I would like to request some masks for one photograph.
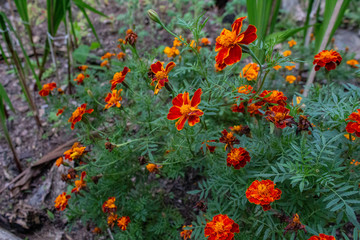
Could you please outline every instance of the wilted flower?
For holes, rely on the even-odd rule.
[[[108,215],[107,222],[109,227],[112,228],[113,228],[113,227],[115,224],[118,218],[118,215],[113,213],[111,213]]]
[[[86,172],[83,171],[81,174],[81,175],[80,179],[75,181],[75,186],[72,190],[71,193],[75,193],[73,192],[77,193],[82,189],[85,187],[86,187],[86,181],[84,181],[85,175],[86,177]]]
[[[188,92],[181,93],[176,96],[172,101],[173,106],[171,107],[167,116],[167,120],[175,120],[179,119],[175,124],[178,131],[182,130],[184,126],[186,121],[188,121],[189,126],[193,126],[200,121],[200,117],[204,114],[198,107],[199,103],[200,105],[201,99],[202,89],[200,88],[196,90],[191,100],[190,100]]]
[[[320,69],[321,67],[325,67],[327,71],[333,70],[337,67],[336,66],[340,64],[342,60],[342,58],[339,53],[333,50],[327,51],[329,50],[324,50],[322,51],[316,55],[315,55],[313,63],[315,66],[315,71],[321,70]]]
[[[215,59],[219,69],[224,69],[227,65],[232,65],[240,60],[242,55],[242,50],[241,45],[247,45],[255,41],[257,37],[256,32],[257,30],[255,26],[249,25],[246,31],[242,33],[240,33],[242,27],[243,21],[246,17],[243,17],[236,19],[232,25],[232,31],[226,30],[228,29],[223,29],[220,35],[216,39],[216,44],[215,51],[219,53],[216,55]]]
[[[299,117],[299,121],[300,122],[296,123],[297,127],[296,134],[300,133],[302,131],[307,131],[309,132],[311,127],[312,130],[313,128],[311,124],[307,118],[309,116],[300,115]]]
[[[201,201],[197,202],[195,208],[196,208],[202,211],[202,212],[206,212],[207,210],[207,205],[206,205],[204,200],[199,200]]]
[[[271,208],[270,203],[274,202],[276,200],[280,199],[282,192],[280,189],[275,188],[275,184],[270,180],[263,180],[261,181],[255,180],[249,187],[246,191],[246,196],[249,201],[250,202],[259,205],[261,205],[264,211],[270,210]]]
[[[235,133],[241,135],[239,136],[246,135],[247,137],[251,137],[251,134],[249,126],[245,125],[244,126],[242,125],[234,125],[233,127],[229,127],[230,130]]]
[[[56,84],[55,82],[51,82],[53,83],[44,84],[42,88],[39,92],[39,95],[43,97],[46,96],[48,96],[52,90],[54,90],[56,88]]]
[[[66,192],[61,193],[63,194],[57,195],[59,196],[55,199],[54,203],[55,201],[55,209],[61,211],[65,210],[65,209],[68,204],[68,200],[69,198],[70,200],[71,196],[66,194]]]
[[[108,200],[105,201],[102,206],[102,211],[105,213],[112,213],[116,212],[117,208],[115,204],[116,198],[114,197],[109,197]]]
[[[158,94],[161,88],[165,86],[165,83],[169,82],[168,76],[169,72],[177,65],[173,62],[170,62],[167,64],[165,70],[164,68],[164,64],[159,61],[151,65],[151,70],[154,75],[152,79],[151,85],[153,86],[156,81],[157,83],[155,87],[154,94]]]
[[[245,78],[249,81],[255,80],[257,79],[260,68],[258,64],[254,63],[249,63],[242,69],[242,73],[240,73],[240,77],[244,77]]]
[[[230,152],[227,155],[227,166],[233,166],[235,169],[239,169],[243,167],[248,163],[246,162],[250,162],[250,158],[251,159],[248,152],[243,148],[232,148]]]
[[[302,230],[306,233],[305,227],[300,221],[299,216],[298,214],[294,214],[293,218],[289,221],[288,220],[289,224],[284,228],[284,235],[289,231],[293,231],[297,236],[297,232],[300,230]]]
[[[232,132],[227,132],[227,130],[225,128],[222,132],[221,131],[222,135],[219,140],[220,140],[221,143],[225,143],[226,144],[225,147],[225,151],[229,145],[230,149],[232,149],[234,144],[238,144],[240,143],[238,139],[234,136]]]
[[[131,222],[129,217],[127,216],[123,216],[117,220],[117,224],[119,228],[123,231],[125,231],[126,230],[129,223]]]
[[[90,109],[86,110],[86,104],[87,103],[83,104],[79,107],[73,112],[71,118],[70,116],[69,120],[67,121],[72,123],[71,128],[73,130],[76,123],[82,120],[82,116],[86,113],[90,114],[91,113],[95,110],[94,109]]]
[[[130,29],[129,28],[126,32],[125,42],[126,44],[129,43],[129,44],[134,46],[137,40],[137,36],[138,38],[137,34]]]
[[[281,128],[282,129],[286,127],[286,126],[290,126],[295,123],[292,116],[289,115],[290,110],[280,105],[276,105],[278,106],[274,106],[270,107],[268,111],[266,111],[266,119],[271,122],[274,123],[277,128]]]
[[[185,240],[191,239],[191,235],[193,230],[189,229],[190,230],[183,229],[186,228],[190,228],[193,226],[191,225],[185,226],[185,224],[182,228],[183,231],[180,233],[180,237],[184,238],[182,239]]]
[[[78,142],[75,142],[72,147],[72,148],[64,152],[65,159],[72,161],[79,158],[84,154],[86,153],[85,149],[87,148],[83,146]]]
[[[236,233],[240,232],[239,227],[240,226],[233,221],[235,220],[233,220],[226,215],[220,214],[217,215],[212,218],[212,221],[208,222],[205,227],[205,237],[208,237],[208,240],[233,240],[234,238],[234,233]]]

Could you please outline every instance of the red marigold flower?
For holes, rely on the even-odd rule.
[[[264,90],[259,96],[263,101],[255,103],[258,105],[263,105],[265,102],[271,104],[277,104],[282,106],[286,106],[286,102],[287,98],[284,94],[283,92],[275,90],[272,91]]]
[[[211,153],[213,153],[215,151],[216,147],[217,146],[212,146],[207,144],[209,142],[216,142],[216,140],[208,140],[206,144],[206,147],[209,151]],[[201,147],[201,151],[203,148],[204,147]],[[205,142],[202,142],[203,145]]]
[[[208,240],[233,240],[234,238],[234,233],[238,233],[240,232],[239,227],[239,225],[226,215],[221,214],[215,215],[212,220],[212,221],[208,222],[205,227],[205,237],[208,237]]]
[[[71,128],[73,130],[76,123],[80,121],[81,121],[82,117],[85,113],[87,113],[91,114],[94,110],[95,109],[90,109],[86,110],[86,104],[87,103],[83,104],[79,107],[73,112],[71,117],[69,118],[68,122],[70,122],[72,123]]]
[[[359,65],[359,62],[357,60],[353,59],[349,60],[345,63],[354,68],[359,68],[359,67],[355,65]]]
[[[118,218],[118,215],[113,213],[110,213],[110,214],[107,219],[108,226],[111,228],[113,228],[113,227],[116,222]]]
[[[88,67],[87,65],[83,65],[78,67],[80,69],[78,70],[85,71],[89,68]]]
[[[74,79],[75,83],[76,81],[78,85],[83,83],[84,79],[89,77],[89,75],[84,75],[83,73],[79,73],[81,74],[77,74],[79,75]]]
[[[248,103],[247,109],[247,112],[251,113],[250,114],[250,116],[252,116],[256,114],[261,115],[263,114],[258,110],[264,105],[261,105],[265,102],[262,102],[252,103],[253,100],[251,98]]]
[[[313,63],[315,66],[315,71],[321,70],[320,69],[321,67],[325,67],[328,71],[333,70],[337,67],[336,66],[340,64],[342,60],[342,58],[339,53],[333,50],[327,51],[329,50],[324,50],[322,51],[316,55],[315,55]]]
[[[115,204],[116,198],[114,197],[109,197],[108,200],[105,201],[102,206],[102,211],[105,213],[112,213],[116,212],[117,208]]]
[[[86,181],[84,181],[84,177],[86,176],[86,172],[84,170],[81,174],[81,176],[80,180],[76,180],[75,182],[75,186],[72,190],[71,193],[78,193],[82,188],[86,187]]]
[[[260,69],[259,65],[255,63],[249,63],[242,69],[242,73],[240,73],[240,77],[244,77],[245,78],[249,81],[256,80]]]
[[[56,115],[57,116],[61,115],[64,111],[64,106],[62,109],[58,109],[58,113],[57,111]]]
[[[122,83],[125,79],[126,76],[129,71],[130,73],[130,69],[128,67],[124,67],[123,71],[121,72],[119,72],[115,73],[112,80],[110,80],[111,86],[111,90],[113,90],[117,85],[118,84]]]
[[[79,158],[88,151],[85,151],[86,147],[82,146],[79,142],[75,142],[72,147],[72,148],[64,152],[64,157],[70,161],[72,161]]]
[[[356,136],[359,137],[360,137],[360,109],[357,109],[357,112],[355,112],[351,113],[347,119],[344,120],[347,121],[351,120],[351,122],[348,122],[346,127],[346,131],[350,134],[355,133]]]
[[[130,29],[129,28],[126,32],[125,40],[125,44],[129,43],[131,45],[135,45],[135,44],[137,40],[137,36],[138,38],[137,34]]]
[[[52,83],[44,84],[42,88],[39,92],[39,95],[43,97],[46,96],[48,96],[52,90],[56,88],[56,83],[54,82],[50,82]]]
[[[270,180],[263,180],[261,181],[255,180],[249,187],[246,191],[246,196],[249,201],[250,202],[262,206],[264,211],[271,209],[270,203],[274,202],[276,200],[280,199],[282,192],[280,189],[275,188],[275,184]]]
[[[236,19],[232,25],[232,31],[226,30],[228,29],[223,29],[219,37],[216,38],[216,44],[215,51],[219,53],[217,55],[215,58],[217,64],[220,69],[224,69],[227,65],[231,65],[241,60],[242,53],[242,49],[240,45],[247,45],[255,41],[257,37],[256,32],[257,30],[255,26],[249,25],[246,31],[242,33],[240,33],[242,26],[243,20],[247,17],[242,17],[237,19]]]
[[[63,164],[63,157],[62,156],[60,157],[56,160],[55,164],[57,167],[61,167],[59,166]]]
[[[336,240],[334,236],[322,234],[317,235],[319,236],[313,236],[308,239],[309,240]]]
[[[183,229],[186,228],[190,228],[193,226],[191,225],[185,226],[185,224],[182,228],[183,231],[180,233],[180,236],[184,239],[182,240],[186,240],[191,239],[191,235],[193,230],[189,229],[190,230]]]
[[[106,104],[105,109],[109,109],[110,107],[115,106],[119,108],[121,107],[121,105],[120,101],[122,101],[122,99],[121,95],[122,89],[118,90],[114,89],[113,91],[112,89],[112,93],[108,93],[108,94],[105,99]]]
[[[166,82],[169,82],[168,76],[169,72],[177,65],[173,62],[170,62],[167,64],[165,69],[164,69],[163,65],[164,64],[159,61],[151,65],[151,70],[154,75],[151,85],[154,86],[154,82],[158,82],[157,83],[155,87],[154,94],[158,94],[158,93],[162,87],[164,87]]]
[[[55,199],[54,203],[55,201],[55,209],[59,211],[61,211],[65,210],[65,209],[68,204],[68,199],[72,198],[71,197],[71,196],[66,194],[66,192],[61,193],[63,194],[57,195],[59,196]]]
[[[221,138],[220,136],[220,141],[221,143],[225,143],[226,144],[225,146],[225,150],[226,150],[228,146],[232,149],[234,144],[238,144],[240,143],[238,139],[234,136],[232,132],[227,132],[227,130],[225,129],[221,132],[222,134]]]
[[[119,52],[117,55],[118,60],[124,59],[126,55],[124,52]]]
[[[211,44],[210,40],[207,38],[203,38],[202,37],[201,42],[204,46],[207,46]]]
[[[232,112],[236,112],[243,113],[245,112],[245,107],[243,102],[242,101],[239,105],[235,104],[233,104],[231,108]]]
[[[200,121],[200,116],[204,115],[202,110],[198,109],[198,105],[200,104],[201,100],[202,89],[200,88],[196,90],[191,100],[190,100],[188,92],[181,93],[176,96],[172,101],[173,106],[171,107],[167,116],[167,120],[174,120],[179,119],[175,124],[178,131],[182,130],[184,126],[186,121],[188,121],[189,126],[193,126]]]
[[[166,47],[164,50],[164,53],[168,56],[166,57],[171,58],[175,57],[180,54],[180,52],[175,46],[171,48],[170,47]]]
[[[111,59],[112,56],[116,56],[115,55],[114,53],[110,53],[108,52],[104,54],[101,58],[101,60],[107,59]]]
[[[266,115],[268,116],[265,118],[269,121],[274,123],[277,128],[281,128],[282,129],[286,127],[287,126],[291,126],[291,124],[295,124],[295,123],[292,116],[289,115],[290,110],[280,105],[276,105],[278,106],[274,106],[270,107],[270,110],[266,111]]]
[[[227,155],[227,166],[233,166],[235,169],[239,169],[243,167],[248,163],[246,162],[250,162],[250,158],[251,159],[248,152],[243,148],[232,148],[230,152]]]
[[[152,163],[148,163],[146,166],[147,170],[151,173],[159,173],[159,170],[162,166],[157,165]]]
[[[117,224],[119,228],[123,231],[125,231],[126,230],[129,223],[131,222],[129,217],[127,216],[123,216],[117,220]]]

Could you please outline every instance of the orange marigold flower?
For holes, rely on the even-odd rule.
[[[222,135],[219,140],[220,140],[221,143],[225,143],[226,144],[225,147],[225,151],[229,145],[230,149],[232,149],[234,144],[239,144],[240,142],[233,134],[232,132],[227,132],[227,130],[225,128],[222,132],[221,131]]]
[[[88,66],[86,65],[81,65],[83,66],[79,66],[78,69],[82,71],[86,71],[88,68]]]
[[[157,165],[152,163],[148,163],[146,166],[147,170],[151,173],[159,173],[159,170],[162,166]]]
[[[349,141],[351,136],[351,141],[354,141],[356,139],[355,136],[353,136],[349,134],[344,134],[344,137],[348,139]]]
[[[109,197],[108,200],[105,201],[102,206],[102,211],[105,213],[112,213],[116,212],[117,208],[115,204],[116,198],[114,197]]]
[[[295,123],[292,116],[289,115],[290,110],[280,105],[276,105],[278,106],[274,106],[270,107],[270,110],[266,111],[266,119],[269,121],[274,123],[277,128],[281,128],[282,129],[286,127],[286,126],[290,126]]]
[[[296,41],[292,39],[293,40],[288,41],[289,47],[292,47],[296,45],[298,43]]]
[[[190,228],[193,226],[191,225],[185,226],[185,224],[182,228],[183,231],[180,233],[180,237],[184,238],[182,239],[185,240],[191,239],[191,235],[193,230],[189,229],[190,230],[183,229],[186,228]]]
[[[184,40],[184,39],[180,34],[179,38],[176,37],[173,42],[173,47],[177,47],[182,46],[182,41],[185,41]],[[180,39],[182,40],[181,42]]]
[[[129,217],[127,216],[123,216],[117,220],[117,224],[119,228],[123,231],[125,231],[126,230],[129,223],[131,222]]]
[[[124,52],[119,52],[117,55],[118,60],[124,59],[126,55]]]
[[[278,65],[277,65],[272,68],[276,70],[276,71],[282,68],[282,66]]]
[[[98,227],[95,227],[92,231],[94,234],[99,234],[103,231]]]
[[[86,176],[86,172],[84,170],[81,174],[81,175],[80,179],[75,181],[75,186],[72,190],[71,193],[78,193],[82,188],[86,187],[86,181],[84,181],[84,177]]]
[[[250,202],[259,205],[261,205],[264,211],[270,210],[271,208],[270,203],[274,202],[276,200],[280,199],[282,192],[280,189],[275,188],[275,184],[270,180],[263,180],[261,181],[255,180],[249,187],[246,191],[246,196],[249,201]]]
[[[317,235],[319,236],[313,236],[308,239],[309,240],[336,240],[334,236],[322,234]]]
[[[358,68],[359,67],[355,65],[359,65],[359,62],[357,60],[353,59],[350,60],[349,59],[346,63],[352,67],[354,68]]]
[[[87,113],[91,114],[94,110],[95,109],[90,109],[86,110],[86,104],[87,103],[83,104],[79,107],[73,112],[71,117],[69,118],[68,122],[70,122],[72,123],[71,128],[73,130],[76,123],[80,121],[81,121],[82,117],[85,113]]]
[[[225,29],[223,29],[220,35],[216,39],[216,44],[215,51],[219,53],[217,55],[215,58],[217,64],[220,69],[224,69],[227,65],[232,65],[240,60],[242,55],[242,49],[240,45],[247,45],[255,41],[257,37],[256,32],[257,30],[255,26],[249,25],[246,31],[242,33],[240,33],[242,26],[243,20],[247,17],[242,17],[237,19],[236,19],[232,25],[232,31]]]
[[[190,100],[188,92],[181,93],[176,96],[172,101],[173,106],[171,107],[167,116],[167,120],[174,120],[179,119],[175,124],[178,131],[182,130],[184,126],[186,121],[188,121],[189,126],[193,126],[200,121],[200,117],[204,114],[202,110],[198,109],[198,105],[200,104],[201,100],[202,89],[200,88],[195,91],[195,92],[191,100]]]
[[[118,84],[122,83],[125,79],[126,76],[129,71],[130,73],[130,69],[128,67],[124,67],[122,72],[119,72],[115,73],[112,80],[110,80],[111,86],[111,90],[113,90],[117,85]]]
[[[223,69],[227,66],[239,62],[241,58],[242,52],[240,45],[248,45],[256,40],[257,37],[256,32],[256,27],[250,24],[244,33],[240,33],[242,27],[242,23],[246,17],[242,17],[235,20],[235,21],[231,26],[232,30],[230,31],[224,28],[221,33],[216,39],[215,51],[219,53],[215,57],[216,64],[217,63],[219,68]]]
[[[110,66],[109,65],[108,66],[109,62],[110,61],[106,60],[102,62],[101,62],[100,66],[102,67],[106,66],[106,67]]]
[[[248,163],[246,162],[250,162],[250,158],[251,159],[248,152],[243,148],[232,148],[230,152],[227,155],[227,166],[233,166],[235,169],[239,169],[243,167]]]
[[[77,74],[79,75],[74,79],[75,83],[76,81],[78,85],[83,83],[84,79],[89,77],[89,75],[84,75],[83,73],[79,73],[81,74]]]
[[[349,163],[356,166],[360,164],[360,162],[359,162],[354,159],[351,159],[353,160]]]
[[[245,94],[249,94],[253,89],[254,88],[250,85],[242,85],[244,86],[240,86],[237,90],[238,90],[238,93]]]
[[[233,240],[234,238],[234,233],[236,233],[240,232],[239,227],[239,225],[226,215],[220,214],[217,215],[213,217],[212,221],[208,222],[205,227],[205,237],[208,237],[208,240]]]
[[[291,84],[295,82],[296,81],[296,77],[292,75],[288,75],[287,77],[286,75],[286,82],[290,83]]]
[[[217,146],[212,146],[207,144],[209,142],[216,142],[216,140],[208,140],[206,144],[206,147],[209,151],[211,153],[213,153],[215,151],[216,147]],[[201,147],[201,151],[203,148],[204,147]],[[202,142],[203,145],[205,142]]]
[[[260,69],[259,65],[255,63],[249,63],[242,69],[242,73],[240,73],[240,77],[244,77],[245,78],[249,81],[256,80]]]
[[[252,103],[252,99],[250,99],[249,102],[249,104],[247,108],[247,112],[251,113],[250,114],[250,116],[252,116],[256,114],[261,115],[263,114],[258,110],[263,107],[262,106],[262,105],[256,103]]]
[[[339,53],[331,49],[330,51],[326,50],[321,51],[321,52],[316,55],[315,55],[313,63],[315,66],[315,71],[321,70],[320,69],[321,67],[325,67],[327,71],[333,70],[337,67],[336,66],[340,64],[342,60],[342,58]]]
[[[58,109],[58,113],[57,111],[56,116],[60,116],[64,111],[64,106],[62,109]]]
[[[285,51],[283,52],[283,56],[286,57],[290,56],[292,53],[290,50]]]
[[[175,57],[180,54],[180,51],[175,47],[169,48],[171,47],[167,47],[164,49],[164,53],[168,56],[167,57],[171,58]]]
[[[114,53],[110,53],[108,52],[104,54],[101,58],[101,60],[107,59],[111,59],[113,55],[114,56],[116,55]]]
[[[54,82],[50,82],[52,83],[44,84],[42,88],[39,92],[39,95],[43,97],[46,96],[48,96],[52,90],[56,88],[56,83]]]
[[[112,93],[108,93],[108,94],[105,99],[106,104],[105,109],[109,109],[110,107],[115,106],[119,108],[121,107],[121,105],[120,101],[122,101],[122,99],[121,95],[122,89],[118,90],[114,89],[113,91],[112,89]]]
[[[196,45],[198,44],[194,41],[196,40],[192,40],[190,44],[190,48],[191,47],[195,49],[199,52],[199,51],[201,48],[201,47]]]
[[[60,157],[56,160],[55,164],[57,167],[61,167],[59,166],[63,164],[63,157],[62,156]]]
[[[152,79],[151,85],[154,86],[154,83],[157,82],[156,86],[155,87],[154,94],[158,94],[158,93],[162,87],[164,87],[166,82],[169,82],[168,76],[169,72],[177,65],[173,62],[170,62],[167,64],[165,70],[163,65],[164,64],[159,61],[150,66],[152,73],[153,71],[154,76]]]
[[[129,43],[131,45],[135,45],[135,44],[137,40],[137,36],[138,38],[137,34],[130,29],[129,28],[126,32],[125,40],[125,44]]]
[[[86,153],[85,149],[87,148],[83,146],[78,142],[75,142],[72,147],[72,148],[64,152],[64,157],[70,161],[72,161],[76,159],[79,159],[82,155]]]
[[[112,213],[108,216],[107,221],[108,225],[110,228],[114,228],[113,227],[115,224],[118,218],[118,215],[113,213]]]
[[[286,69],[290,71],[296,67],[295,62],[289,62],[293,64],[294,65],[289,66],[285,66]]]
[[[258,96],[261,98],[263,98],[261,102],[255,104],[259,105],[263,105],[264,102],[266,102],[270,104],[276,104],[280,105],[285,106],[286,104],[287,97],[285,96],[283,92],[275,90],[271,91],[265,90]]]
[[[203,38],[202,37],[201,42],[204,46],[207,46],[211,44],[210,40],[207,38]]]
[[[65,210],[65,209],[68,204],[68,199],[72,198],[71,197],[71,196],[66,194],[66,192],[61,193],[63,194],[57,195],[59,196],[55,199],[54,203],[55,201],[55,209],[59,211],[61,211]]]
[[[347,119],[344,120],[347,121],[351,120],[351,122],[348,122],[346,127],[346,131],[350,134],[355,133],[356,136],[359,137],[360,137],[360,109],[357,109],[357,112],[355,112],[351,113]]]

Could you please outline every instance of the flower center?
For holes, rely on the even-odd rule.
[[[158,71],[155,75],[155,77],[159,80],[167,78],[167,75],[165,71]]]
[[[215,225],[215,230],[216,232],[220,232],[220,233],[224,231],[224,226],[223,222],[216,222]]]
[[[261,183],[258,187],[258,191],[260,194],[261,195],[267,195],[269,191],[268,190],[266,186],[262,184]]]
[[[184,115],[188,115],[192,112],[196,110],[195,109],[194,107],[191,107],[191,105],[183,105],[180,109],[181,114]]]
[[[236,32],[231,32],[233,31],[226,30],[223,35],[220,35],[216,40],[217,42],[227,48],[227,47],[231,46],[235,44],[236,37]]]
[[[276,112],[275,117],[274,117],[276,121],[278,121],[283,120],[284,116],[284,114],[280,112]]]

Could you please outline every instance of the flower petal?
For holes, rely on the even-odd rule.
[[[163,66],[163,64],[159,61],[155,63],[150,66],[152,72],[156,74],[157,72],[162,70]]]
[[[169,62],[166,67],[165,70],[167,76],[168,74],[176,65],[174,62]]]
[[[193,126],[197,123],[200,122],[200,118],[196,115],[192,115],[188,118],[188,122],[189,126]]]
[[[257,33],[256,35],[257,29],[254,25],[249,25],[246,31],[241,34],[240,35],[238,38],[243,35],[243,36],[239,44],[243,44],[247,45],[253,42],[257,39]]]
[[[237,18],[234,22],[231,27],[232,27],[232,31],[234,32],[235,31],[237,36],[238,35],[239,35],[240,32],[242,27],[242,24],[243,20],[247,17],[239,17],[241,18]]]
[[[172,104],[175,106],[181,107],[182,106],[184,101],[183,100],[183,94],[181,93],[179,94],[172,100]]]
[[[216,61],[219,65],[223,63],[225,58],[229,56],[229,53],[230,49],[228,48],[222,48],[218,53],[216,57],[215,58]]]
[[[229,52],[228,56],[224,59],[224,63],[227,65],[231,65],[239,61],[240,61],[242,54],[242,50],[240,46],[238,45],[236,45],[230,49]]]
[[[175,106],[171,107],[167,116],[167,119],[170,120],[175,120],[181,117],[182,115],[179,107]]]
[[[128,67],[124,67],[123,71],[121,72],[122,74],[122,76],[125,76],[129,71],[130,73],[130,69]]]
[[[191,100],[191,107],[197,107],[200,103],[201,101],[202,89],[200,88],[196,90]]]
[[[188,118],[187,116],[182,116],[176,123],[175,125],[178,131],[182,130],[186,121]]]

